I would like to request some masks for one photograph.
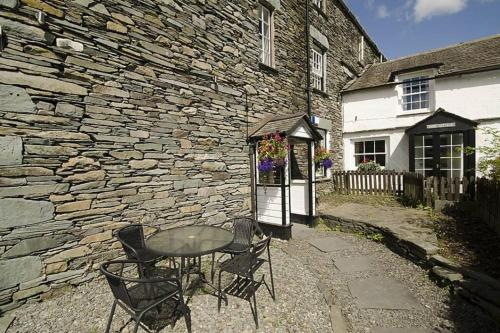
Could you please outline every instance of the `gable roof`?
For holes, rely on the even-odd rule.
[[[472,127],[476,127],[479,123],[468,119],[454,114],[447,111],[442,108],[439,108],[429,116],[418,122],[413,125],[405,130],[405,133],[412,132],[423,124],[431,123],[436,118],[442,118],[438,120],[446,119],[455,120],[462,123],[466,124]]]
[[[438,68],[437,77],[469,72],[475,72],[490,69],[500,68],[500,34],[485,38],[467,42],[443,48],[417,54],[381,63],[376,63],[367,68],[358,79],[349,83],[344,89],[345,92],[376,87],[393,84],[394,75],[399,73],[428,68]]]
[[[289,136],[301,125],[305,125],[311,132],[314,140],[321,140],[322,138],[321,134],[317,131],[314,125],[310,122],[309,117],[305,114],[299,113],[301,114],[296,114],[270,117],[266,118],[262,121],[256,126],[250,130],[249,135],[249,140],[258,140],[266,135],[271,134],[276,132],[283,133]]]

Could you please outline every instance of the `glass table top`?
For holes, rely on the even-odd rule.
[[[187,226],[174,228],[158,232],[146,240],[146,248],[159,255],[174,257],[195,257],[215,252],[230,245],[233,241],[233,234],[229,231],[219,227],[209,226],[201,226]]]

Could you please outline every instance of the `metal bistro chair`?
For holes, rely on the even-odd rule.
[[[275,293],[270,251],[271,234],[263,239],[254,244],[250,250],[243,254],[238,255],[221,263],[219,272],[218,289],[218,310],[220,311],[223,294],[227,294],[247,300],[249,302],[256,326],[258,329],[258,317],[256,299],[255,294],[260,286],[264,284],[269,292],[273,300],[275,300]],[[254,276],[257,270],[266,262],[268,262],[271,282],[271,289],[268,285],[263,274],[260,280],[255,280]],[[221,287],[221,278],[223,271],[237,275],[230,284],[222,290]],[[267,249],[267,259],[259,258]]]
[[[129,273],[136,269],[139,273],[142,271],[144,263],[136,260],[117,260],[104,263],[100,269],[105,276],[112,291],[115,300],[112,307],[105,332],[109,333],[117,304],[122,308],[132,317],[125,325],[132,320],[135,321],[134,333],[137,331],[140,326],[150,333],[152,329],[157,330],[162,329],[160,319],[161,315],[169,314],[167,323],[170,322],[173,328],[177,319],[184,316],[188,332],[191,332],[191,326],[190,309],[184,302],[181,285],[180,281],[176,278],[163,278],[159,277],[141,278],[136,278],[128,277]],[[150,315],[155,311],[158,317],[152,319]]]
[[[241,254],[249,250],[252,244],[253,235],[257,232],[263,234],[258,225],[252,218],[244,217],[237,217],[233,219],[232,230],[234,236],[233,243],[227,247],[219,251],[220,253],[225,254],[230,254],[233,258],[233,256]],[[212,282],[215,274],[215,253],[212,254],[211,277]]]
[[[154,268],[156,262],[164,258],[153,253],[146,248],[145,243],[144,229],[142,224],[132,224],[119,229],[116,234],[116,238],[119,240],[128,259],[138,260],[145,263],[144,270],[140,274],[150,274]],[[166,272],[167,275],[174,275],[176,268],[176,264],[173,259],[169,258],[169,264],[174,266],[173,270],[169,267],[169,272]]]

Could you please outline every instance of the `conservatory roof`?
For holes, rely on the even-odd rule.
[[[296,130],[302,127],[311,134],[313,140],[318,141],[322,139],[321,134],[316,130],[315,126],[311,123],[307,114],[298,114],[275,116],[265,118],[253,128],[249,131],[249,140],[257,140],[263,137],[263,136],[278,132],[287,136],[295,136]]]

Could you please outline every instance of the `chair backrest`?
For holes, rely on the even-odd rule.
[[[272,234],[270,234],[254,244],[252,248],[251,252],[254,256],[259,257],[265,250],[269,248],[269,246],[272,236]]]
[[[129,247],[137,250],[142,249],[145,247],[144,235],[143,226],[139,224],[133,224],[120,229],[117,233],[117,238],[122,244],[124,250],[126,254],[128,259],[136,258],[135,254]]]
[[[121,301],[129,307],[132,307],[132,303],[125,283],[126,282],[121,275],[124,267],[125,262],[117,261],[110,261],[102,264],[100,270],[105,276],[115,298]],[[114,267],[113,271],[120,271],[120,275],[115,274],[109,270]]]
[[[234,236],[233,243],[245,245],[250,246],[251,244],[254,232],[254,223],[253,219],[246,217],[237,217],[233,219],[233,228]]]

